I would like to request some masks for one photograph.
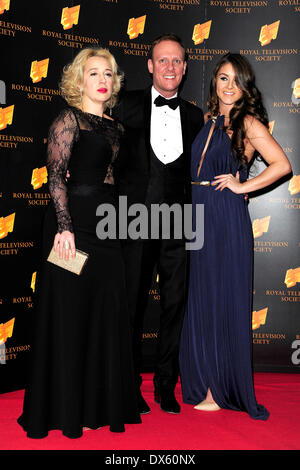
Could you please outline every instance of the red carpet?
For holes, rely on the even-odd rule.
[[[127,425],[125,433],[118,434],[112,433],[106,427],[95,431],[86,431],[81,439],[71,440],[65,437],[58,431],[51,431],[47,438],[39,440],[28,439],[22,429],[15,420],[21,414],[23,391],[19,391],[0,395],[0,450],[7,450],[191,450],[300,450],[300,374],[255,373],[256,394],[258,402],[266,406],[270,413],[270,419],[266,422],[252,420],[246,413],[223,410],[211,413],[195,411],[192,406],[183,404],[180,415],[171,415],[161,411],[153,399],[153,393],[152,374],[144,374],[143,393],[151,408],[151,413],[142,417],[144,423],[136,425]],[[178,385],[176,391],[177,399],[182,403],[180,386]]]

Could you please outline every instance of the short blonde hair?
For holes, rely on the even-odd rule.
[[[124,75],[119,69],[115,59],[108,49],[102,48],[86,48],[79,52],[74,59],[73,62],[64,67],[60,84],[60,88],[62,95],[70,106],[73,106],[79,108],[81,104],[82,97],[78,85],[83,82],[84,67],[88,59],[92,57],[101,57],[107,59],[112,70],[113,76],[113,89],[111,98],[106,102],[105,107],[113,108],[117,102],[117,96],[120,90],[123,81]]]

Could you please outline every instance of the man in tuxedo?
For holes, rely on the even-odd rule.
[[[143,203],[150,209],[152,204],[183,204],[190,201],[190,155],[192,142],[203,125],[203,114],[201,110],[178,96],[178,90],[186,71],[185,50],[180,38],[172,34],[165,34],[156,39],[153,43],[147,68],[153,77],[153,86],[145,90],[125,92],[115,112],[125,128],[124,154],[120,155],[119,162],[120,167],[115,170],[119,180],[120,195],[127,195],[128,206],[134,203]],[[159,239],[135,240],[128,239],[124,244],[124,251],[130,314],[133,330],[133,350],[137,381],[139,411],[143,414],[151,411],[140,391],[141,380],[140,375],[143,316],[146,307],[155,267],[159,275],[160,301],[161,313],[158,340],[157,362],[154,377],[155,400],[159,403],[162,410],[171,413],[180,413],[180,408],[174,393],[179,374],[178,353],[186,292],[187,256],[184,239],[163,239],[161,232]]]

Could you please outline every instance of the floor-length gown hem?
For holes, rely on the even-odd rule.
[[[114,425],[112,426],[107,423],[100,423],[96,425],[84,424],[81,429],[77,432],[69,432],[65,430],[65,428],[59,425],[52,425],[48,427],[46,431],[42,432],[43,431],[37,431],[35,432],[31,430],[29,431],[23,423],[23,419],[22,415],[17,420],[18,424],[22,427],[26,434],[28,438],[33,439],[41,439],[46,438],[51,431],[61,431],[64,436],[71,439],[76,439],[82,437],[84,432],[83,428],[87,428],[91,430],[97,430],[101,428],[109,427],[110,432],[116,433],[120,433],[125,432],[125,425]],[[126,420],[126,424],[137,424],[141,423],[141,419],[134,420]]]

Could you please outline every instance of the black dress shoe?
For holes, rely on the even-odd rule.
[[[169,389],[165,390],[163,389],[159,391],[160,390],[155,389],[154,398],[157,403],[160,403],[160,408],[164,411],[173,414],[179,414],[180,412],[180,406],[175,397],[174,391]]]
[[[147,414],[151,412],[150,408],[144,399],[140,391],[138,394],[137,402],[138,400],[138,410],[139,414]]]

